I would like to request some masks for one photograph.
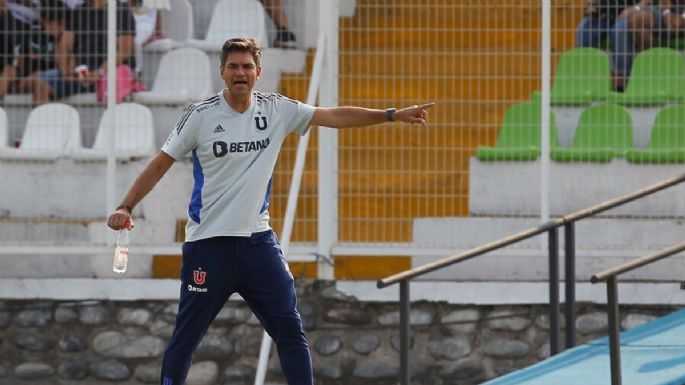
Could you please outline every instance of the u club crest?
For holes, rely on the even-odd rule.
[[[259,130],[263,130],[262,131],[267,129],[268,125],[266,116],[259,116],[254,118],[256,124],[256,128]]]
[[[206,276],[206,272],[205,272],[201,270],[194,270],[193,273],[193,277],[195,284],[199,285],[203,285],[205,282]]]

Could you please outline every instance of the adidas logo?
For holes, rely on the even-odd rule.
[[[220,124],[218,125],[217,125],[213,132],[215,133],[224,132],[225,132],[225,130]]]

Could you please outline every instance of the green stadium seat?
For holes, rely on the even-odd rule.
[[[629,148],[626,154],[626,159],[632,163],[685,163],[685,105],[680,104],[666,107],[659,112],[656,117],[651,131],[650,138],[647,148],[641,149]]]
[[[541,104],[533,102],[524,102],[512,106],[507,109],[494,147],[479,146],[476,151],[476,157],[482,161],[529,161],[537,159],[540,154],[541,132]],[[550,114],[550,144],[555,145],[557,141],[556,120],[553,110]]]
[[[569,105],[588,104],[594,101],[605,101],[609,96],[611,88],[611,70],[609,57],[604,51],[594,48],[574,48],[564,53],[557,66],[555,78],[551,90],[551,103],[558,105]]]
[[[662,104],[672,101],[682,101],[685,97],[685,59],[681,53],[671,48],[660,47],[646,50],[641,52],[636,56],[627,85],[624,93],[612,93],[609,100],[618,103],[628,105],[653,105]]]
[[[632,147],[633,136],[632,119],[630,113],[625,107],[609,103],[603,103],[588,107],[581,114],[571,147],[565,148],[558,147],[552,148],[551,154],[552,160],[563,162],[609,162],[616,156],[620,157],[624,156],[627,149]]]

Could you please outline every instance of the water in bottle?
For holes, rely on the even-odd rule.
[[[113,263],[113,271],[121,274],[125,273],[127,266],[129,250],[129,236],[130,230],[127,228],[123,228],[118,233],[116,241],[116,245]]]

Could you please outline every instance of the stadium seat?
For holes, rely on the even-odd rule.
[[[162,58],[159,65],[151,91],[142,91],[133,94],[133,102],[145,104],[160,104],[183,105],[203,99],[212,93],[211,83],[210,62],[206,53],[195,48],[187,47],[173,50],[165,54]]]
[[[528,161],[537,159],[540,154],[541,132],[541,104],[534,102],[525,102],[508,107],[494,147],[479,146],[476,151],[476,157],[482,161]],[[553,147],[557,142],[556,118],[552,110],[550,116],[550,143]]]
[[[615,157],[623,157],[627,149],[632,147],[633,137],[632,119],[630,113],[624,106],[608,103],[603,103],[588,107],[582,112],[576,129],[571,147],[567,148],[557,147],[552,149],[551,156],[553,160],[564,162],[609,162]]]
[[[206,36],[204,40],[192,39],[188,40],[188,44],[205,51],[214,52],[220,51],[223,44],[227,39],[238,37],[250,37],[256,39],[264,47],[268,47],[268,38],[266,26],[266,14],[262,4],[257,0],[219,0],[214,7]]]
[[[685,97],[685,59],[680,52],[670,48],[663,48],[659,47],[646,50],[641,52],[636,56],[627,85],[624,93],[611,93],[610,100],[616,103],[628,105],[657,105],[672,101],[682,101]]]
[[[685,162],[685,105],[680,104],[666,107],[659,112],[656,117],[651,131],[650,138],[647,148],[641,149],[629,148],[626,154],[626,159],[632,163],[681,163]]]
[[[61,103],[50,103],[33,108],[29,114],[19,148],[5,148],[0,151],[0,159],[21,159],[54,160],[59,157],[70,155],[73,150],[81,146],[80,122],[78,112],[71,106]]]
[[[193,38],[194,23],[193,20],[193,10],[192,6],[188,0],[170,0],[170,9],[161,12],[162,27],[165,38],[154,40],[145,46],[145,51],[154,52],[167,52],[172,49],[179,48],[185,46],[187,41]]]
[[[81,148],[74,152],[72,157],[79,160],[106,159],[109,148],[109,127],[115,127],[115,150],[116,158],[124,159],[153,156],[155,153],[153,116],[149,109],[141,104],[131,103],[118,104],[112,109],[107,109],[102,115],[95,140],[92,148]]]
[[[559,105],[569,105],[588,104],[594,101],[604,101],[608,98],[611,88],[611,73],[609,57],[605,52],[595,48],[574,48],[564,53],[558,63],[551,92],[551,103]]]

